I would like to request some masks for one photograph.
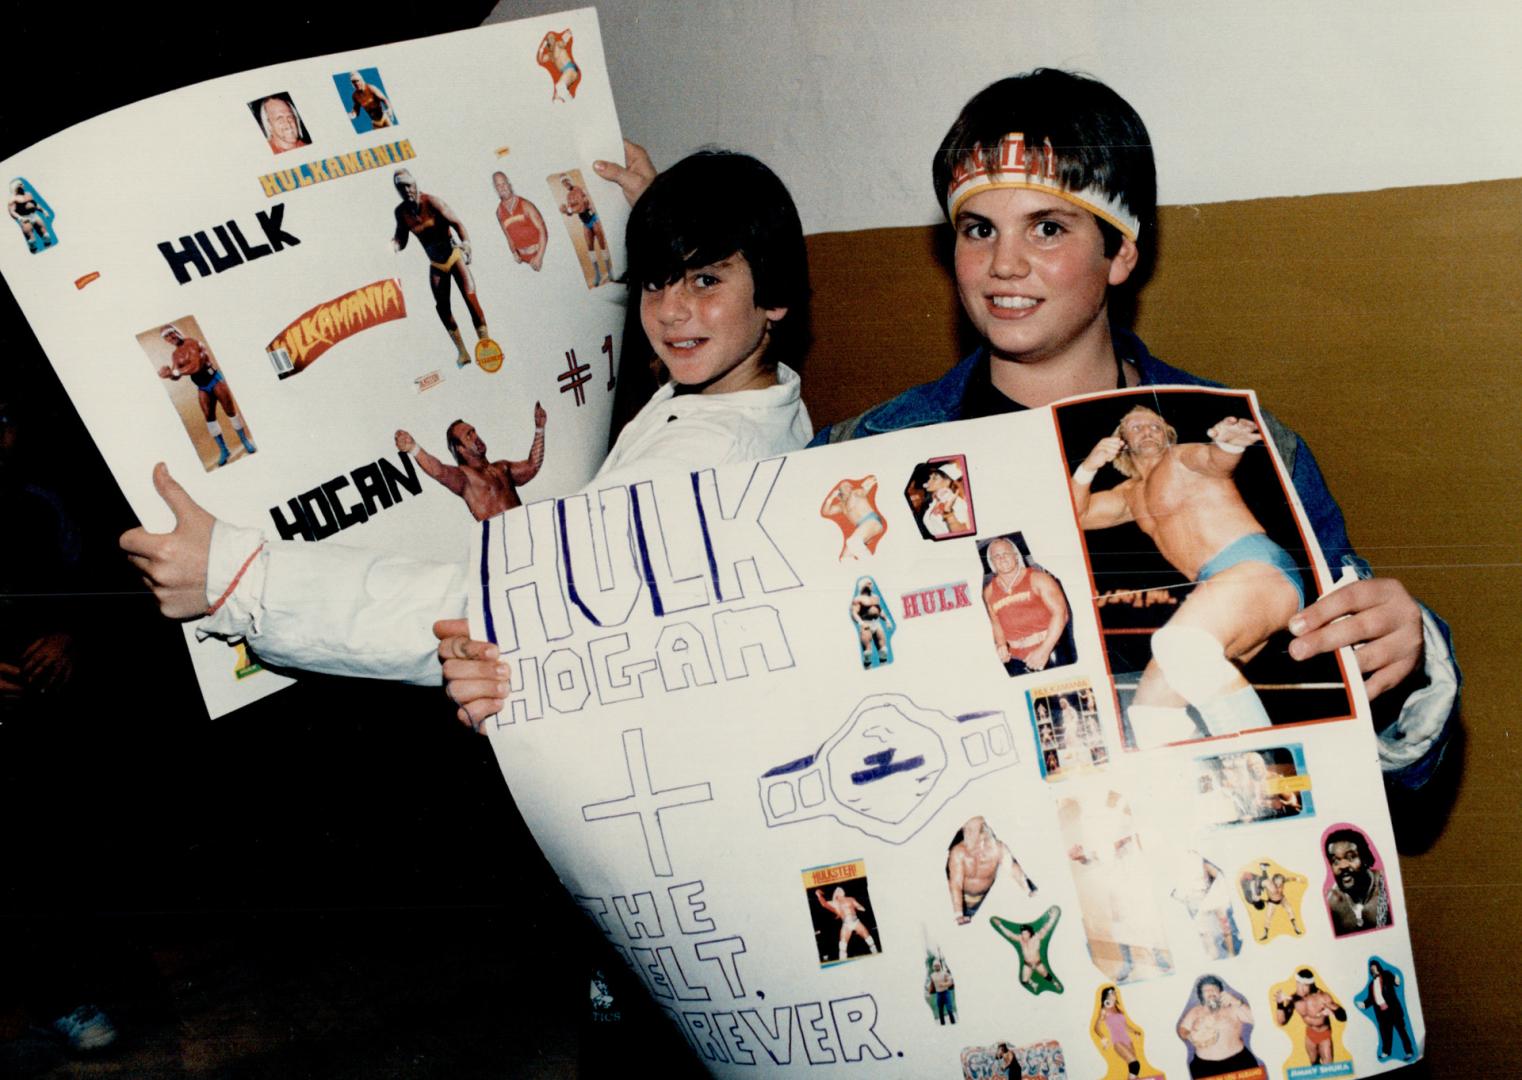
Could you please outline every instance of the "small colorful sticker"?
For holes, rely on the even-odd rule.
[[[612,283],[614,274],[610,247],[600,217],[578,168],[550,174],[546,179],[552,200],[565,220],[565,225],[589,289]]]
[[[1047,991],[1064,993],[1063,984],[1050,967],[1048,956],[1049,942],[1061,918],[1061,909],[1053,904],[1034,922],[1016,922],[996,916],[990,917],[989,924],[996,933],[1015,948],[1018,959],[1020,984],[1035,996]]]
[[[1095,1003],[1090,1026],[1091,1037],[1105,1062],[1107,1071],[1099,1080],[1127,1080],[1166,1077],[1163,1073],[1148,1061],[1145,1054],[1145,1034],[1142,1028],[1135,1024],[1126,1010],[1118,987],[1112,984],[1103,984],[1095,992]]]
[[[284,379],[298,374],[334,346],[354,335],[384,323],[406,317],[406,307],[400,281],[393,278],[374,282],[317,305],[295,318],[265,348],[278,379]]]
[[[1011,1039],[986,1046],[964,1048],[961,1053],[962,1080],[1003,1080],[1018,1077],[1028,1080],[1067,1080],[1064,1054],[1060,1043],[1055,1040],[1048,1040],[1018,1047]]]
[[[276,155],[311,145],[311,137],[289,93],[282,91],[246,103],[271,152]]]
[[[1253,1013],[1245,997],[1217,975],[1205,974],[1197,978],[1176,1027],[1179,1037],[1185,1043],[1190,1078],[1229,1078],[1233,1080],[1267,1080],[1267,1072],[1263,1064],[1251,1051],[1251,1038],[1255,1024]]]
[[[932,1015],[940,1026],[957,1023],[956,986],[951,967],[944,954],[938,947],[932,950],[927,944],[925,959],[924,997]]]
[[[1301,937],[1305,933],[1301,909],[1309,879],[1265,858],[1238,871],[1238,883],[1241,894],[1248,907],[1253,939],[1261,944],[1286,932]]]
[[[1037,891],[1036,885],[1026,874],[1008,845],[996,835],[982,815],[971,817],[953,836],[948,849],[945,869],[953,916],[958,926],[970,923],[996,884],[1001,869],[1005,872],[1005,882],[1011,882],[1023,897],[1033,897]]]
[[[1099,716],[1097,699],[1087,678],[1034,688],[1026,694],[1044,779],[1053,781],[1108,764],[1110,757]]]
[[[158,376],[206,472],[255,454],[257,449],[227,380],[194,316],[188,315],[137,333],[136,338]]]
[[[849,603],[849,612],[863,667],[866,671],[893,663],[892,638],[896,630],[896,623],[889,607],[876,583],[871,577],[863,576],[858,579]]]
[[[1400,1041],[1400,1061],[1409,1062],[1416,1060],[1417,1053],[1405,1001],[1403,973],[1400,969],[1377,955],[1369,957],[1367,968],[1367,980],[1362,991],[1354,1000],[1355,1007],[1377,1028],[1379,1042],[1377,1057],[1380,1062],[1387,1062],[1394,1054],[1394,1043]]]
[[[552,78],[552,101],[569,103],[575,97],[582,79],[582,73],[573,55],[574,40],[571,30],[549,31],[541,41],[536,54],[536,61]]]
[[[1299,743],[1285,746],[1199,757],[1195,762],[1195,785],[1198,820],[1215,824],[1230,826],[1315,815],[1311,776],[1306,769],[1303,748]]]
[[[37,254],[58,244],[59,240],[54,224],[55,213],[46,201],[29,181],[22,177],[15,177],[9,183],[8,212],[20,231],[30,254]]]
[[[1184,906],[1198,934],[1202,951],[1207,959],[1215,960],[1232,958],[1240,952],[1242,941],[1235,915],[1230,884],[1220,867],[1193,849],[1180,856],[1173,879],[1179,883],[1170,893],[1171,898]]]
[[[816,952],[821,968],[829,968],[848,961],[879,954],[881,945],[875,934],[876,922],[871,903],[864,860],[853,861],[812,868],[801,872],[813,928]]]
[[[1393,914],[1384,864],[1364,830],[1345,822],[1333,825],[1322,836],[1321,847],[1328,871],[1323,891],[1334,937],[1344,937],[1392,926]]]
[[[888,526],[876,506],[877,478],[871,474],[857,479],[842,479],[833,486],[821,506],[820,516],[834,521],[841,531],[844,540],[838,561],[859,561],[875,553],[878,544],[886,532]]]
[[[970,478],[964,454],[932,458],[915,466],[904,492],[906,502],[922,537],[933,540],[944,540],[974,535],[976,530]]]
[[[1316,1080],[1323,1077],[1350,1076],[1354,1074],[1354,1063],[1343,1042],[1343,1032],[1348,1014],[1344,1006],[1323,983],[1313,967],[1300,967],[1293,975],[1269,987],[1268,996],[1275,1023],[1289,1039],[1292,1049],[1283,1066],[1286,1080]]]
[[[378,68],[370,67],[344,72],[335,73],[331,76],[340,99],[343,103],[355,133],[361,134],[378,129],[395,127],[398,121],[390,100],[386,93]]]
[[[476,364],[484,371],[488,373],[496,373],[502,367],[504,360],[503,350],[494,340],[488,337],[482,337],[477,341],[474,352]]]
[[[982,595],[991,625],[995,655],[1011,677],[1073,664],[1076,660],[1069,608],[1063,587],[1055,577],[1030,561],[1030,552],[1021,533],[1010,533],[990,539],[978,547],[984,570]]]
[[[549,240],[548,229],[538,208],[526,198],[516,193],[506,172],[499,170],[492,174],[492,183],[499,200],[496,209],[496,217],[515,263],[528,266],[536,272],[541,269]]]

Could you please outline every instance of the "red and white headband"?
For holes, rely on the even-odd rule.
[[[968,198],[985,190],[998,189],[1028,189],[1046,192],[1079,206],[1112,225],[1133,241],[1139,237],[1140,220],[1115,198],[1094,185],[1078,190],[1067,188],[1059,181],[1056,155],[1048,140],[1039,147],[1027,147],[1023,133],[1009,133],[1002,138],[994,169],[989,168],[979,145],[953,169],[947,200],[948,217],[954,221],[958,211]]]

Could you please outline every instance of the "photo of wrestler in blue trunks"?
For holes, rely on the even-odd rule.
[[[1211,736],[1269,726],[1272,722],[1257,693],[1240,670],[1306,604],[1304,586],[1296,560],[1270,537],[1239,491],[1235,476],[1245,453],[1264,439],[1255,421],[1229,414],[1208,428],[1205,442],[1179,443],[1177,431],[1152,406],[1137,404],[1124,414],[1112,433],[1097,442],[1071,476],[1071,490],[1081,527],[1088,532],[1130,523],[1141,529],[1171,566],[1195,584],[1164,625],[1151,635],[1151,655],[1126,714],[1139,749],[1199,737],[1201,733],[1187,708],[1193,705]],[[1093,491],[1096,475],[1108,467],[1125,479],[1107,490]],[[1224,402],[1245,412],[1245,403]]]

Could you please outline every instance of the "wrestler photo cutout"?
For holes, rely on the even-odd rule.
[[[1245,394],[1182,389],[1148,389],[1057,407],[1056,412],[1077,521],[1083,533],[1106,658],[1124,709],[1127,746],[1142,748],[1290,722],[1347,718],[1353,710],[1342,662],[1334,653],[1300,663],[1288,657],[1288,621],[1320,594],[1288,495],[1263,441],[1270,435]]]
[[[960,1054],[963,1080],[1006,1080],[1017,1077],[1027,1080],[1067,1080],[1064,1055],[1060,1043],[1052,1039],[1028,1045],[1017,1045],[1012,1039],[985,1046],[965,1047]]]
[[[1070,665],[1076,660],[1071,621],[1071,611],[1063,587],[1055,577],[1031,561],[1030,552],[1022,535],[1018,532],[996,537],[977,545],[983,570],[981,595],[990,623],[995,655],[1011,677]]]
[[[1145,1033],[1126,1012],[1119,988],[1110,984],[1103,984],[1095,991],[1095,1003],[1090,1026],[1091,1038],[1106,1063],[1106,1073],[1098,1080],[1143,1080],[1165,1076],[1145,1056]]]
[[[876,919],[872,909],[864,861],[855,861],[813,868],[801,872],[814,935],[816,955],[822,968],[828,968],[844,962],[878,954],[880,950]]]
[[[311,143],[311,137],[289,93],[282,91],[246,103],[271,151],[276,155],[307,146]]]
[[[1308,1080],[1313,1077],[1354,1076],[1354,1063],[1343,1043],[1343,1034],[1348,1014],[1346,1007],[1324,984],[1313,967],[1300,967],[1286,978],[1269,986],[1269,1006],[1276,1024],[1289,1039],[1292,1050],[1283,1063],[1285,1080]]]
[[[255,453],[257,449],[227,380],[194,316],[185,316],[164,324],[159,324],[138,333],[135,338],[147,356],[181,422],[204,469],[209,472]]]
[[[58,244],[58,236],[53,224],[55,215],[53,210],[32,185],[23,176],[10,179],[8,186],[8,213],[19,229],[30,253],[37,254]]]
[[[1328,870],[1323,892],[1334,935],[1340,937],[1359,934],[1388,927],[1394,922],[1385,866],[1365,831],[1345,822],[1331,826],[1322,836],[1321,848]]]
[[[546,179],[552,202],[561,216],[589,289],[612,283],[614,274],[610,248],[604,228],[580,170],[573,169],[550,174]]]
[[[370,67],[344,72],[333,73],[331,77],[355,133],[362,134],[374,130],[396,126],[398,121],[378,69]]]
[[[924,998],[932,1016],[940,1026],[957,1023],[956,985],[950,965],[939,946],[932,950],[927,941],[924,963]]]
[[[923,539],[937,540],[952,539],[976,534],[976,524],[972,500],[971,483],[964,455],[952,455],[933,458],[916,465],[904,490],[905,500]]]
[[[877,479],[873,474],[858,478],[845,478],[833,485],[824,500],[819,515],[836,523],[842,534],[843,542],[839,557],[841,562],[862,560],[875,552],[878,544],[887,531],[887,523],[876,505]]]
[[[1404,980],[1402,970],[1377,955],[1369,957],[1367,968],[1367,980],[1359,994],[1354,999],[1354,1005],[1377,1029],[1379,1041],[1377,1056],[1380,1063],[1389,1060],[1395,1053],[1395,1042],[1400,1042],[1400,1060],[1409,1062],[1416,1058],[1416,1045],[1412,1034],[1405,1001]]]
[[[864,576],[857,579],[849,604],[849,614],[863,669],[885,666],[893,662],[892,639],[896,629],[896,623],[889,606],[877,584],[871,577]]]
[[[1198,1080],[1217,1077],[1229,1077],[1233,1080],[1267,1080],[1267,1071],[1251,1049],[1251,1038],[1255,1024],[1253,1012],[1244,995],[1216,975],[1207,973],[1197,979],[1176,1026],[1177,1033],[1186,1046],[1189,1076]]]
[[[1307,878],[1265,857],[1239,869],[1237,876],[1239,891],[1248,908],[1252,937],[1257,944],[1264,944],[1283,933],[1299,937],[1306,933],[1301,904],[1308,885]]]
[[[1081,679],[1036,688],[1027,692],[1043,777],[1052,780],[1107,764],[1110,758],[1098,711],[1097,699],[1088,680]]]
[[[1315,815],[1311,778],[1305,767],[1303,747],[1298,743],[1284,746],[1198,757],[1194,763],[1197,821],[1219,825],[1241,825],[1273,820]]]

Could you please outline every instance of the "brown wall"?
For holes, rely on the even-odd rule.
[[[1484,1076],[1515,1055],[1522,918],[1522,735],[1511,710],[1522,700],[1522,478],[1522,184],[1516,180],[1162,209],[1158,266],[1143,295],[1135,327],[1156,355],[1187,370],[1258,390],[1264,403],[1310,442],[1347,516],[1352,541],[1380,572],[1397,577],[1450,621],[1466,677],[1463,758],[1456,794],[1409,807],[1400,824],[1411,929],[1426,1010],[1431,1076]],[[961,352],[954,289],[935,257],[936,230],[922,228],[816,235],[808,239],[815,288],[814,345],[805,370],[805,396],[817,424],[846,417],[914,383],[939,376]]]

